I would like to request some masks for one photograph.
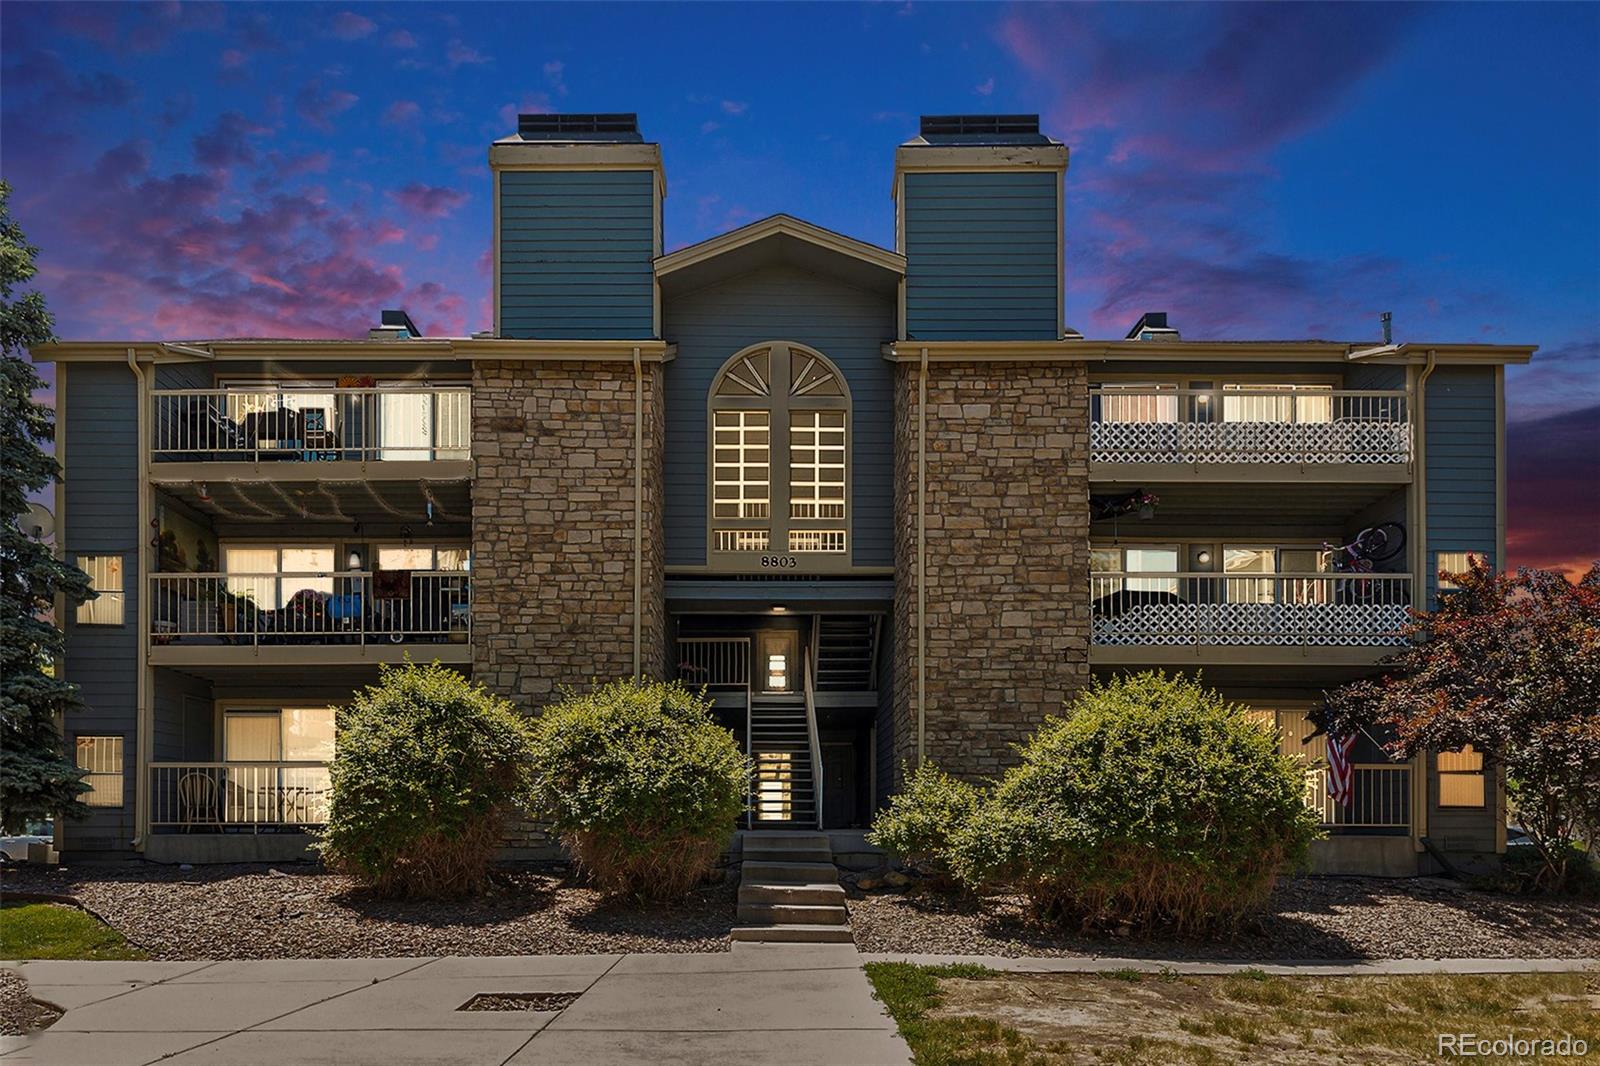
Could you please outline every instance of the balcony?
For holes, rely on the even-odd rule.
[[[1404,829],[1410,826],[1411,779],[1409,766],[1383,763],[1359,763],[1352,766],[1353,786],[1350,804],[1342,805],[1328,796],[1327,771],[1321,767],[1307,770],[1305,777],[1305,803],[1318,816],[1319,824],[1326,829],[1356,828],[1363,829]]]
[[[348,478],[467,477],[470,454],[470,389],[464,386],[354,388],[284,387],[159,390],[152,393],[151,478],[160,481],[252,479],[335,481]]]
[[[1352,480],[1398,482],[1410,480],[1413,451],[1407,393],[1393,390],[1275,389],[1212,389],[1099,386],[1091,389],[1090,459],[1092,480],[1157,482],[1162,479],[1224,481],[1242,478],[1278,480]]]
[[[316,762],[232,762],[176,763],[151,763],[151,827],[161,831],[234,833],[292,832],[325,824],[331,786],[328,765]]]
[[[1171,573],[1119,572],[1092,574],[1090,581],[1092,630],[1091,661],[1098,663],[1189,663],[1198,662],[1368,664],[1405,642],[1401,631],[1408,618],[1412,580],[1407,574],[1282,573],[1240,576],[1195,572]]]
[[[467,571],[343,571],[326,573],[165,573],[151,575],[151,664],[172,666],[264,662],[303,664],[398,661],[407,656],[451,662],[470,662],[470,585]]]

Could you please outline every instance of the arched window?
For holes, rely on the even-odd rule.
[[[711,440],[708,545],[711,559],[735,569],[758,570],[778,568],[828,569],[848,561],[849,501],[850,397],[843,375],[824,355],[800,344],[766,341],[735,354],[714,378],[709,399]]]

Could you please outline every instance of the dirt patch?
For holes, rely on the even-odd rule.
[[[1280,880],[1262,913],[1248,921],[1233,937],[1204,939],[1133,935],[1124,937],[1056,928],[1033,921],[1024,900],[1016,896],[958,897],[921,892],[850,893],[849,910],[857,944],[862,951],[1017,956],[1105,956],[1157,958],[1308,959],[1600,957],[1600,910],[1590,901],[1535,899],[1468,890],[1454,883],[1431,878],[1387,879],[1306,876]]]
[[[637,952],[680,953],[727,951],[736,915],[735,886],[724,882],[695,891],[684,903],[666,905],[613,902],[551,870],[505,869],[495,871],[488,892],[468,899],[447,901],[377,900],[351,879],[314,866],[245,864],[180,868],[132,861],[126,864],[61,868],[25,867],[5,872],[0,890],[70,895],[157,960],[615,953]]]
[[[461,1011],[524,1011],[557,1012],[563,1010],[579,997],[580,993],[481,993],[474,996],[456,1010]]]
[[[0,1036],[20,1036],[43,1029],[54,1023],[63,1013],[57,1006],[32,999],[27,979],[15,969],[0,969]]]
[[[1247,975],[1226,978],[1172,975],[1003,975],[981,978],[942,977],[939,982],[940,1005],[928,1013],[929,1019],[987,1019],[1013,1031],[1026,1042],[1029,1063],[1066,1063],[1079,1061],[1229,1063],[1410,1063],[1434,1056],[1438,1033],[1464,1031],[1537,1038],[1571,1036],[1600,1047],[1600,1018],[1591,1005],[1600,988],[1600,974],[1549,975],[1287,978]]]

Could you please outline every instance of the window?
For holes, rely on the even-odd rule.
[[[1144,573],[1155,574],[1176,574],[1179,570],[1178,562],[1179,550],[1174,546],[1091,548],[1091,573],[1112,576],[1092,578],[1094,597],[1125,591],[1163,592],[1177,594],[1179,581],[1176,577],[1126,577],[1120,576]]]
[[[1095,421],[1133,423],[1168,423],[1177,421],[1178,400],[1177,385],[1169,383],[1147,383],[1123,383],[1104,385],[1093,399],[1098,405]]]
[[[224,712],[224,761],[259,762],[289,761],[308,762],[332,762],[335,746],[335,711],[328,707],[257,709],[231,709]]]
[[[380,545],[376,551],[377,570],[447,571],[455,572],[468,570],[470,565],[470,549],[465,547],[448,547],[432,545]]]
[[[1470,744],[1458,751],[1437,753],[1437,763],[1440,807],[1464,807],[1483,808],[1486,802],[1485,777],[1482,754],[1474,750]]]
[[[1473,559],[1483,562],[1487,557],[1481,553],[1471,552],[1446,552],[1442,551],[1435,554],[1435,571],[1438,575],[1437,588],[1441,591],[1454,591],[1461,587],[1455,580],[1441,576],[1445,574],[1458,575],[1463,574],[1470,570]]]
[[[1301,575],[1320,573],[1326,570],[1326,555],[1318,549],[1270,546],[1252,547],[1225,545],[1223,549],[1226,603],[1299,603],[1326,602],[1327,583],[1310,578],[1293,579],[1254,578],[1237,576],[1252,574],[1278,574]]]
[[[77,736],[75,745],[76,767],[87,772],[84,779],[91,789],[79,797],[87,806],[115,808],[124,806],[124,739],[120,736]]]
[[[334,592],[335,550],[333,544],[289,546],[226,546],[223,550],[224,570],[231,576],[227,578],[227,590],[233,595],[247,598],[263,610],[275,610],[284,606],[300,591],[309,591],[329,595]]]
[[[741,351],[727,362],[712,384],[710,399],[710,491],[708,540],[711,552],[738,569],[755,569],[772,560],[763,553],[844,557],[848,551],[849,394],[841,374],[823,355],[797,344],[772,342]]]
[[[88,575],[90,587],[99,593],[98,597],[78,605],[76,609],[76,622],[81,625],[123,625],[125,620],[124,559],[119,555],[77,556],[77,567]]]
[[[1224,383],[1223,422],[1328,422],[1332,420],[1332,386],[1323,384]]]

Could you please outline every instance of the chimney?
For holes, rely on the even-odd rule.
[[[1179,331],[1169,326],[1167,312],[1148,312],[1143,314],[1136,324],[1129,331],[1124,339],[1147,341],[1176,341],[1181,339]]]
[[[422,333],[410,318],[405,309],[383,309],[380,314],[380,325],[369,330],[369,340],[398,341],[421,337]]]

